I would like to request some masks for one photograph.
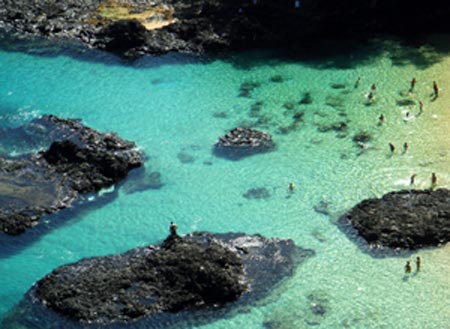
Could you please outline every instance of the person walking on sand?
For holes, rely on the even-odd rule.
[[[411,266],[410,261],[407,261],[405,267],[405,274],[410,274],[412,270]]]

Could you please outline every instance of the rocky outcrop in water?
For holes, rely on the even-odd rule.
[[[376,33],[389,33],[413,36],[425,32],[449,32],[450,27],[446,20],[450,13],[450,6],[447,1],[437,0],[431,5],[425,2],[405,0],[373,0],[369,1],[349,0],[340,1],[322,0],[267,0],[263,1],[259,0],[199,0],[191,1],[169,0],[65,0],[61,1],[47,0],[38,1],[30,0],[1,0],[0,5],[0,25],[3,29],[23,35],[80,40],[88,45],[117,52],[123,55],[135,56],[144,53],[165,53],[171,51],[199,51],[262,46],[266,47],[283,46],[291,48],[305,47],[307,42],[319,38],[329,37],[354,38],[358,36],[363,38]]]
[[[245,156],[270,151],[274,149],[275,145],[270,134],[248,128],[236,127],[223,136],[221,136],[214,146],[214,153],[219,156],[221,156],[238,159]]]
[[[393,248],[414,249],[430,246],[437,246],[450,241],[450,190],[444,189],[436,190],[417,190],[394,192],[389,193],[380,198],[364,200],[353,208],[348,214],[340,219],[344,222],[349,221],[359,233],[369,244]]]
[[[202,233],[195,233],[182,238],[176,235],[171,235],[160,245],[151,245],[147,247],[134,249],[123,254],[85,259],[75,263],[58,268],[39,281],[28,293],[13,317],[5,319],[4,325],[15,323],[41,324],[41,328],[71,328],[74,320],[92,324],[121,324],[134,322],[136,327],[144,328],[157,327],[163,323],[167,327],[171,324],[181,321],[187,323],[192,320],[208,317],[214,318],[231,310],[226,306],[237,305],[244,305],[263,297],[285,278],[292,275],[297,265],[302,261],[314,255],[314,251],[298,248],[291,240],[269,239],[257,235],[249,236],[237,233],[218,234]],[[46,323],[52,320],[51,316],[45,319],[46,314],[62,314],[67,318],[61,323]]]
[[[136,148],[134,143],[122,139],[113,133],[101,133],[83,125],[79,120],[62,119],[54,116],[45,116],[34,120],[26,126],[21,128],[20,134],[34,140],[35,145],[46,145],[51,144],[47,150],[36,153],[30,153],[15,157],[0,157],[0,230],[11,235],[17,235],[37,224],[42,215],[53,213],[70,205],[77,199],[80,193],[95,192],[112,185],[125,178],[129,171],[142,165],[144,160],[141,154]],[[19,133],[16,128],[15,133]]]

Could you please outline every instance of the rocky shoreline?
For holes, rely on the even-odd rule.
[[[371,246],[413,250],[425,247],[439,246],[450,241],[450,190],[443,189],[435,190],[406,190],[389,193],[380,198],[367,199],[358,204],[340,219],[342,226],[349,222]]]
[[[0,8],[0,29],[21,36],[79,40],[90,46],[114,52],[124,56],[135,57],[146,53],[159,54],[175,51],[201,53],[207,51],[238,49],[253,47],[266,47],[303,48],[316,39],[339,38],[343,40],[356,37],[366,39],[379,33],[415,36],[421,33],[450,32],[450,27],[446,20],[450,12],[450,6],[447,2],[438,0],[433,6],[417,1],[413,2],[405,0],[339,1],[324,0],[280,1],[197,0],[188,2],[179,0],[68,0],[60,1],[2,0]]]
[[[32,120],[27,126],[16,129],[15,133],[33,141],[35,146],[51,145],[45,151],[24,154],[16,157],[0,156],[0,231],[10,235],[19,235],[37,224],[43,215],[54,213],[71,205],[81,194],[98,191],[103,188],[109,187],[126,177],[130,170],[142,166],[143,162],[143,156],[136,148],[134,143],[122,139],[113,133],[101,133],[83,125],[80,120],[59,118],[51,115]]]
[[[7,328],[17,324],[39,324],[41,328],[70,328],[81,321],[86,327],[101,325],[140,327],[153,327],[162,320],[168,326],[180,321],[187,323],[201,319],[210,321],[229,312],[233,305],[242,306],[264,297],[269,293],[284,279],[292,275],[298,265],[305,260],[314,255],[314,251],[297,247],[292,240],[270,239],[257,235],[250,236],[240,233],[213,234],[209,233],[195,233],[182,237],[172,233],[162,244],[133,249],[123,254],[85,259],[75,263],[59,267],[38,282],[27,294],[19,306],[3,323]],[[58,314],[63,316],[58,323],[53,322],[51,314]]]

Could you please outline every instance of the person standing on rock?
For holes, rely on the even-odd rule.
[[[177,234],[177,230],[178,226],[172,221],[170,223],[170,233],[172,236],[176,236]]]

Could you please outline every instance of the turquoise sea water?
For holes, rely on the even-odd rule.
[[[298,268],[295,274],[267,298],[241,313],[201,326],[208,328],[299,328],[448,328],[450,291],[448,246],[382,257],[372,257],[365,244],[345,234],[337,225],[337,218],[363,199],[409,187],[409,177],[416,172],[416,188],[429,188],[431,172],[437,172],[439,187],[450,185],[448,169],[450,162],[450,114],[448,110],[450,78],[450,59],[430,46],[411,48],[394,41],[379,41],[374,45],[327,56],[300,58],[286,58],[273,51],[242,53],[209,60],[183,55],[168,55],[157,58],[145,57],[133,63],[124,63],[113,56],[94,51],[31,54],[26,52],[0,51],[0,123],[5,126],[18,126],[42,114],[52,114],[67,118],[82,118],[85,124],[101,131],[115,131],[124,138],[135,141],[148,157],[146,169],[161,172],[164,185],[161,189],[128,194],[119,187],[117,197],[95,196],[86,211],[64,213],[42,220],[40,235],[29,232],[18,238],[0,237],[0,318],[7,314],[35,282],[56,267],[87,257],[122,252],[131,248],[161,241],[168,232],[168,222],[175,220],[181,234],[196,231],[259,233],[268,237],[292,238],[299,246],[316,250],[316,255]],[[220,135],[237,125],[247,125],[272,133],[277,146],[276,151],[233,161],[212,155],[212,146]],[[405,260],[422,257],[422,272],[405,278],[403,272]],[[247,199],[242,196],[248,189],[264,187],[271,193],[268,199]],[[367,131],[372,137],[365,151],[352,141],[353,135]],[[251,91],[251,98],[238,96],[243,82],[258,82],[260,86]],[[430,100],[433,79],[441,86],[441,96],[435,101]],[[286,132],[296,112],[303,112],[303,120],[297,127]],[[373,82],[377,87],[373,104],[367,105],[367,95]],[[12,145],[1,145],[0,150],[14,154],[24,151]],[[348,131],[327,130],[330,125],[344,122]],[[414,76],[418,80],[414,94],[408,96],[409,82]],[[323,315],[314,314],[312,310],[318,302],[326,309]],[[312,104],[298,104],[308,91],[312,99]],[[416,105],[399,105],[397,100],[412,99]],[[418,99],[424,102],[424,113],[419,116]],[[380,113],[386,116],[385,124],[377,124]],[[390,154],[388,142],[397,145],[394,154]],[[290,181],[297,186],[292,194],[287,190]],[[401,147],[406,141],[410,147],[404,154]],[[272,82],[271,77],[282,76],[282,82]],[[353,86],[359,76],[362,80],[358,87]],[[253,104],[263,102],[258,111]]]

